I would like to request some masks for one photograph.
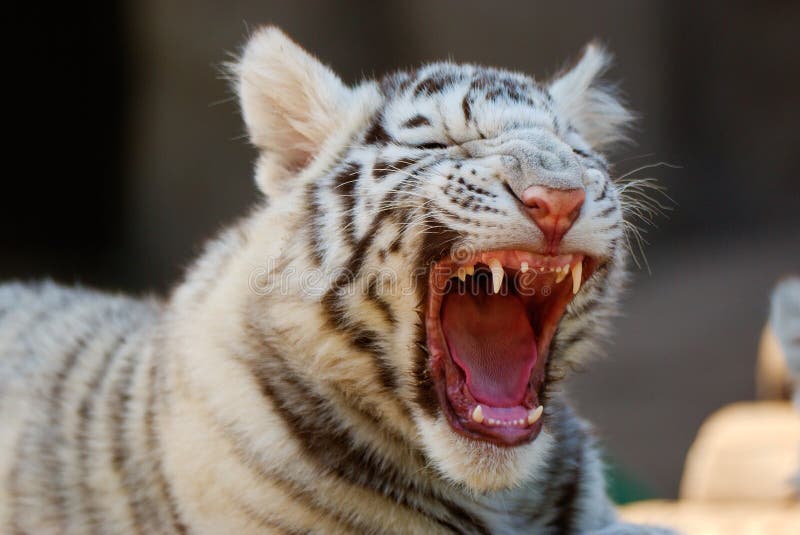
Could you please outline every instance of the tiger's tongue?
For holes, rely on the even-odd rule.
[[[516,406],[522,403],[537,354],[535,335],[530,325],[524,305],[519,296],[480,293],[473,295],[451,292],[444,297],[441,313],[441,324],[451,357],[465,373],[467,385],[474,398],[484,404],[496,407]]]

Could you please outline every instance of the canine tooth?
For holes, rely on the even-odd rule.
[[[573,287],[573,294],[576,294],[580,288],[582,273],[582,263],[578,262],[572,269]]]
[[[489,266],[492,273],[494,293],[498,293],[501,287],[504,275],[504,270],[502,266],[499,261],[495,257],[489,261]]]
[[[464,267],[459,267],[457,271],[457,275],[459,279],[463,282],[465,281],[466,275],[467,275],[466,270]]]
[[[483,422],[484,418],[483,414],[482,407],[481,405],[477,405],[473,411],[471,416],[472,420],[479,424]]]
[[[557,284],[564,280],[564,279],[567,275],[569,271],[569,267],[564,265],[563,270],[558,271],[560,272],[559,273],[556,278],[556,284]]]
[[[536,409],[529,410],[527,420],[528,425],[532,425],[538,421],[541,416],[543,412],[543,406],[539,405]]]
[[[521,261],[521,265],[520,269],[522,273],[526,273],[528,271],[529,267],[528,263],[523,261],[522,263]]]
[[[467,275],[473,276],[475,271],[474,266],[475,265],[469,265],[471,266],[466,266],[465,269]]]

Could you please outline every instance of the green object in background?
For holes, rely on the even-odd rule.
[[[606,467],[605,474],[606,484],[610,498],[617,504],[620,505],[636,501],[657,498],[655,494],[647,485],[618,463],[612,459],[607,457],[604,462]]]

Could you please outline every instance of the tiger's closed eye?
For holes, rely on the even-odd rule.
[[[449,147],[445,144],[436,142],[428,142],[430,143],[426,143],[417,145],[417,148],[422,149],[446,149]]]

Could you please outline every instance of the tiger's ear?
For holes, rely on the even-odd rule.
[[[586,46],[581,58],[575,66],[557,76],[549,85],[549,90],[557,106],[558,110],[593,148],[599,150],[626,139],[626,129],[632,121],[634,117],[626,108],[617,94],[615,87],[603,81],[602,76],[611,64],[611,57],[598,43],[591,43]]]
[[[262,152],[262,165],[268,161],[271,175],[294,175],[309,164],[319,152],[324,142],[341,124],[344,115],[353,103],[354,93],[331,70],[309,54],[276,27],[266,27],[253,35],[247,44],[241,58],[233,67],[233,74],[243,116],[251,142]]]

